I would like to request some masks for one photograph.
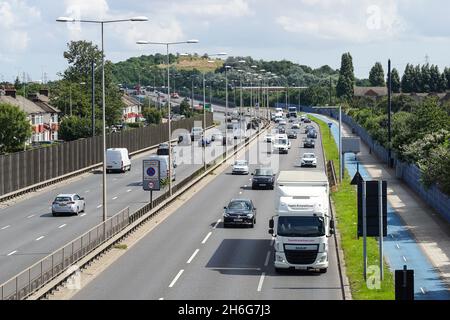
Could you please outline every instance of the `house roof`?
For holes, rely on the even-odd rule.
[[[19,109],[23,111],[28,114],[34,114],[45,113],[45,111],[33,102],[21,96],[16,96],[16,98],[9,96],[4,95],[0,95],[0,102],[2,102],[10,104],[19,107]]]
[[[382,96],[386,96],[388,93],[387,87],[361,87],[355,86],[354,89],[354,95],[360,97],[364,96],[373,97]]]

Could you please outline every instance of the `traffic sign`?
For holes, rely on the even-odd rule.
[[[328,122],[328,127],[331,128],[332,126],[332,122]]]
[[[160,164],[159,160],[143,160],[143,183],[142,183],[144,191],[156,191],[160,190]]]

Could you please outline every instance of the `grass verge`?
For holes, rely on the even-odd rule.
[[[341,246],[344,252],[346,271],[350,284],[352,298],[356,300],[393,300],[395,297],[395,291],[394,276],[390,271],[387,264],[384,262],[384,279],[380,284],[379,289],[370,289],[364,280],[363,273],[363,240],[357,238],[357,195],[356,186],[350,185],[351,178],[349,176],[347,170],[345,170],[343,181],[336,192],[332,192],[332,198],[336,211],[336,224],[341,234]],[[327,160],[333,160],[335,167],[335,172],[339,173],[338,149],[326,123],[310,115],[309,117],[320,126],[322,141],[325,152],[325,156]],[[369,286],[374,287],[374,282],[379,280],[378,272],[371,269],[371,266],[375,266],[377,271],[379,266],[378,243],[375,238],[367,238],[368,266],[368,278]]]

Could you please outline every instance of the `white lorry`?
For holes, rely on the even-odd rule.
[[[334,234],[334,224],[329,207],[329,186],[327,177],[323,171],[312,171],[300,170],[298,171],[281,171],[276,183],[277,194],[276,199],[276,214],[269,222],[269,232],[275,238],[274,247],[274,267],[277,272],[288,269],[305,270],[318,270],[322,273],[326,273],[329,262],[329,253],[328,238]]]
[[[272,148],[272,153],[274,153],[278,151],[278,153],[285,153],[287,154],[290,147],[290,142],[286,134],[276,134],[274,138],[273,137]]]

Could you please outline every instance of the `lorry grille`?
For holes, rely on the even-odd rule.
[[[305,265],[314,263],[317,257],[318,250],[317,249],[315,250],[300,251],[294,250],[285,250],[285,255],[288,262],[288,263],[293,264],[303,264]]]

